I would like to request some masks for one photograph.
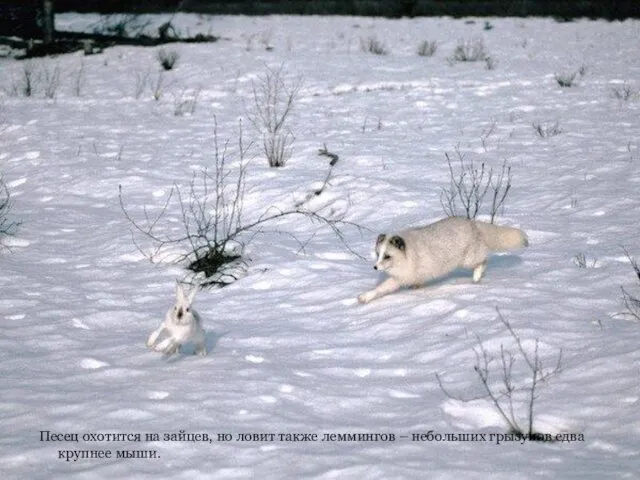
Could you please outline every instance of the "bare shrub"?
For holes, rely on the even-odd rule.
[[[200,93],[200,89],[187,89],[185,88],[174,95],[174,116],[188,116],[195,114],[198,104]]]
[[[318,150],[318,155],[329,158],[329,168],[324,180],[320,186],[313,189],[303,196],[294,204],[298,208],[303,207],[308,202],[312,201],[313,198],[319,196],[331,186],[331,180],[333,177],[333,170],[339,159],[338,155],[328,150],[325,143],[322,148]]]
[[[628,84],[624,83],[623,85],[616,85],[611,87],[611,96],[619,100],[628,101],[638,96],[638,92]]]
[[[558,73],[554,74],[554,77],[559,86],[566,88],[577,86],[578,80],[582,75],[579,70],[574,72],[567,72],[558,74]]]
[[[44,61],[37,63],[30,60],[22,62],[22,68],[16,79],[14,77],[8,93],[13,96],[19,96],[30,97],[34,96],[38,93],[42,93],[45,98],[51,99],[55,98],[61,82],[61,70],[59,64],[51,65]]]
[[[157,101],[161,99],[164,94],[164,72],[160,71],[153,81],[149,85],[153,99]]]
[[[449,63],[453,64],[461,62],[472,62],[485,61],[490,57],[485,47],[484,42],[481,38],[477,38],[470,41],[460,40],[456,46],[452,54],[448,59]]]
[[[147,89],[149,85],[151,73],[149,69],[143,71],[135,71],[135,81],[133,95],[134,99],[139,99]]]
[[[496,132],[497,126],[497,120],[494,118],[488,126],[482,130],[480,138],[481,140],[484,151],[487,152],[488,150],[488,139]]]
[[[581,252],[577,254],[572,258],[576,266],[583,269],[590,268],[595,268],[599,265],[596,258],[589,260],[585,254]]]
[[[37,71],[35,63],[29,60],[22,63],[22,69],[18,77],[13,79],[10,92],[11,96],[19,96],[30,97],[34,95],[40,79],[39,73]]]
[[[143,21],[140,15],[127,13],[128,14],[112,14],[100,17],[100,21],[93,25],[93,31],[97,34],[136,38],[142,35],[144,29],[150,25],[151,20]]]
[[[60,68],[59,64],[54,65],[51,69],[47,63],[43,63],[41,68],[42,74],[42,81],[44,92],[45,97],[49,99],[54,99],[60,84]]]
[[[377,55],[388,55],[390,52],[384,43],[375,36],[370,36],[365,39],[360,37],[360,42],[361,50],[365,52],[371,53]]]
[[[428,57],[432,57],[436,52],[439,44],[435,41],[423,41],[419,46],[417,52],[419,56]]]
[[[537,135],[541,138],[548,138],[556,136],[563,132],[559,125],[559,122],[552,123],[548,122],[543,123],[538,121],[532,123],[532,126]]]
[[[498,62],[494,57],[488,56],[484,59],[485,65],[485,69],[489,70],[493,70],[497,68]]]
[[[9,215],[13,206],[13,202],[9,190],[1,175],[0,178],[0,239],[5,236],[12,236],[19,225],[19,222],[13,221],[9,219]]]
[[[337,163],[339,159],[338,155],[329,151],[328,150],[326,144],[324,144],[322,148],[318,150],[318,155],[328,157],[330,160],[330,166],[333,167]]]
[[[173,50],[160,49],[157,53],[156,57],[162,68],[167,71],[172,70],[175,66],[180,56],[177,51]]]
[[[86,81],[86,77],[85,66],[84,61],[80,61],[79,67],[78,67],[73,78],[73,82],[72,86],[74,95],[77,97],[82,97],[83,91]]]
[[[166,41],[176,40],[180,39],[181,35],[172,24],[172,20],[170,20],[162,24],[158,29],[158,36],[161,40]]]
[[[197,281],[204,286],[223,286],[235,281],[242,272],[242,266],[246,263],[245,248],[257,235],[268,232],[267,227],[277,225],[278,220],[293,216],[302,216],[312,222],[329,226],[347,248],[341,229],[345,225],[359,226],[342,219],[325,215],[320,211],[306,208],[304,202],[286,208],[268,207],[259,216],[247,214],[244,206],[247,168],[249,164],[248,150],[251,146],[244,143],[241,122],[239,130],[237,145],[233,151],[227,141],[221,146],[218,137],[216,122],[214,132],[213,167],[205,168],[198,174],[194,174],[186,188],[174,184],[165,202],[152,217],[144,207],[142,220],[136,220],[125,206],[121,186],[119,196],[121,208],[132,229],[132,238],[137,249],[151,261],[171,259],[174,263],[181,263],[196,275],[205,276]],[[179,212],[178,229],[175,219],[170,216],[170,206],[175,198],[178,202]],[[140,242],[140,238],[151,245],[151,249],[145,249]],[[295,238],[291,233],[279,231],[276,226],[276,232]],[[304,244],[298,241],[303,249]]]
[[[465,398],[454,395],[446,389],[440,375],[435,375],[442,391],[450,398],[464,402],[488,398],[507,426],[509,433],[535,441],[545,441],[549,438],[534,430],[534,409],[539,387],[562,371],[562,351],[560,349],[553,368],[545,368],[540,357],[539,346],[539,339],[535,339],[532,350],[525,348],[525,344],[497,308],[498,317],[515,343],[515,350],[506,348],[501,343],[499,352],[492,354],[477,335],[477,346],[474,350],[476,360],[473,368],[484,391],[483,395],[471,398]],[[523,360],[528,373],[524,380],[517,380],[513,368],[519,360]],[[518,409],[525,412],[517,414]]]
[[[276,69],[266,67],[265,73],[253,84],[253,111],[249,113],[249,118],[254,127],[261,134],[263,151],[271,167],[283,167],[292,155],[292,145],[294,141],[294,136],[288,125],[288,119],[298,99],[300,89],[303,81],[300,77],[290,81],[286,79],[283,70],[283,65]]]
[[[631,293],[623,287],[620,287],[623,295],[623,301],[626,311],[621,314],[630,317],[640,321],[640,296]],[[628,251],[624,249],[625,254],[627,257],[638,281],[638,286],[640,286],[640,266],[635,258],[630,255]]]
[[[487,195],[490,194],[491,204],[489,211],[490,222],[493,223],[499,212],[503,207],[511,187],[512,179],[511,168],[505,159],[500,170],[497,174],[492,167],[487,167],[483,161],[479,167],[472,161],[467,161],[464,155],[456,148],[458,168],[454,168],[454,163],[449,154],[445,154],[449,168],[450,184],[448,188],[442,188],[440,199],[443,209],[448,216],[457,216],[460,209],[464,211],[465,218],[472,219],[479,214]]]

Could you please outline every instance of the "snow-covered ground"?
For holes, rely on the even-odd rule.
[[[0,475],[3,479],[210,478],[221,479],[638,478],[640,451],[640,324],[622,316],[621,286],[640,294],[623,246],[640,258],[640,97],[621,100],[610,95],[613,86],[640,91],[640,21],[559,23],[548,19],[490,19],[490,31],[482,20],[267,17],[262,18],[179,15],[172,20],[184,34],[212,33],[223,37],[218,43],[168,46],[180,52],[178,67],[164,75],[158,101],[151,95],[160,75],[155,48],[114,47],[92,57],[76,54],[31,62],[40,79],[33,97],[11,95],[27,64],[6,58],[0,60],[0,170],[15,202],[10,216],[23,223],[0,254]],[[186,274],[180,265],[146,262],[135,248],[118,200],[118,185],[134,215],[163,204],[173,184],[187,185],[194,172],[212,166],[214,115],[220,140],[237,140],[238,118],[244,118],[246,140],[258,139],[246,118],[252,107],[252,86],[268,65],[304,82],[290,124],[295,136],[294,155],[283,169],[271,169],[257,149],[248,171],[247,216],[254,218],[275,202],[286,207],[326,178],[329,160],[316,154],[323,145],[340,156],[327,190],[316,200],[366,229],[344,228],[345,240],[356,253],[368,258],[376,234],[441,219],[440,191],[450,182],[445,153],[463,152],[467,159],[499,168],[505,160],[512,166],[513,186],[498,222],[527,230],[530,248],[492,257],[484,280],[474,285],[463,271],[425,288],[401,291],[363,306],[355,298],[381,280],[366,261],[348,251],[328,228],[293,217],[277,225],[308,243],[302,253],[296,239],[275,232],[255,237],[247,249],[251,259],[245,277],[223,289],[201,291],[195,301],[206,327],[209,355],[163,358],[143,344],[172,303],[174,280]],[[491,365],[493,387],[499,391],[500,346],[517,355],[513,340],[497,316],[497,306],[530,353],[537,338],[543,368],[553,368],[561,349],[563,370],[538,387],[534,413],[534,430],[571,441],[548,443],[496,442],[508,429],[489,399],[461,402],[444,394],[435,374],[454,397],[472,398],[483,391],[474,367],[480,342],[495,360]],[[459,40],[481,39],[497,65],[447,62]],[[82,30],[97,21],[97,16],[58,15],[57,28]],[[386,57],[363,52],[360,41],[374,35],[389,48]],[[511,376],[517,387],[526,387],[530,373],[518,355]],[[54,76],[57,66],[61,76],[53,99],[44,98],[45,71]],[[581,71],[577,86],[561,89],[553,75]],[[438,41],[438,51],[430,59],[415,54],[422,40]],[[175,116],[175,108],[199,92],[195,113]],[[556,125],[562,133],[541,139],[531,124]],[[514,406],[517,421],[526,426],[527,398],[519,396]],[[179,208],[172,202],[167,221],[179,221]],[[577,255],[585,255],[587,268],[577,267]]]

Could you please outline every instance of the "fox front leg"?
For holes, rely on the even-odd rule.
[[[374,289],[358,296],[358,302],[362,304],[366,304],[375,299],[380,297],[394,292],[400,289],[401,285],[398,281],[393,278],[388,278]]]
[[[472,278],[474,283],[478,283],[481,279],[483,276],[487,266],[487,261],[485,261],[481,263],[474,267],[473,272],[473,276]]]

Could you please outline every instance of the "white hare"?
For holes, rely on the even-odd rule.
[[[146,343],[147,347],[152,348],[156,351],[160,351],[167,355],[171,355],[179,351],[184,344],[188,343],[192,343],[196,346],[195,353],[206,355],[205,333],[202,327],[201,317],[191,306],[197,291],[197,287],[192,290],[188,297],[180,284],[176,281],[176,298],[175,305],[168,310],[164,320],[160,325],[149,337]],[[163,331],[167,331],[168,337],[156,344]]]

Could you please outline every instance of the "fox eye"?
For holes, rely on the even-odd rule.
[[[383,260],[389,260],[391,258],[390,255],[386,254],[383,256]]]
[[[186,312],[190,312],[190,308],[188,306],[186,309]]]

